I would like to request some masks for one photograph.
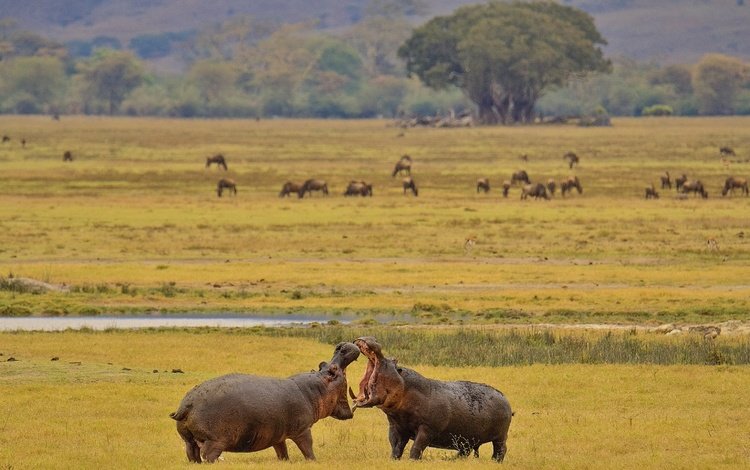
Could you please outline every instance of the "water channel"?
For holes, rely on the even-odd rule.
[[[263,326],[268,327],[276,327],[302,325],[308,325],[315,322],[324,323],[332,319],[328,317],[322,317],[295,315],[258,317],[242,316],[107,316],[85,317],[0,317],[0,331],[57,331],[87,329],[95,330],[151,328],[172,327],[178,328],[193,327],[217,327],[222,328]],[[348,323],[346,319],[336,319],[342,323]]]

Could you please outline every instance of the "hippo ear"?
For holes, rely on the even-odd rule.
[[[329,364],[326,363],[328,362],[323,361],[321,363],[320,361],[319,367],[319,371],[320,371]]]
[[[340,371],[340,370],[337,364],[330,364],[330,365],[327,370],[326,380],[327,379],[332,381],[339,375]]]

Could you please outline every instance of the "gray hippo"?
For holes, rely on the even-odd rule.
[[[345,368],[360,355],[358,348],[353,343],[341,343],[336,346],[331,363],[320,362],[319,370],[295,375],[285,379],[239,374],[231,374],[212,379],[196,386],[185,395],[176,412],[169,414],[176,422],[177,431],[185,442],[188,461],[200,463],[202,458],[209,462],[215,462],[222,452],[253,452],[273,447],[280,461],[289,459],[285,439],[291,439],[298,447],[306,459],[314,459],[311,428],[314,423],[329,416],[343,420],[352,418],[353,414],[346,397],[347,384]]]
[[[354,342],[368,359],[368,363],[365,374],[360,384],[359,396],[355,397],[350,388],[355,408],[378,407],[386,414],[389,424],[389,439],[392,450],[391,458],[400,459],[409,440],[414,441],[409,454],[411,459],[420,459],[425,448],[430,447],[458,450],[460,456],[468,456],[471,451],[477,456],[479,447],[482,443],[493,442],[493,460],[502,461],[506,453],[506,441],[513,413],[506,397],[499,391],[487,385],[464,381],[445,382],[426,378],[413,370],[398,366],[395,359],[388,359],[383,356],[380,346],[373,337],[361,337]]]

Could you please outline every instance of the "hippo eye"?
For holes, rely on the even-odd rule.
[[[403,370],[401,367],[397,367],[396,369],[399,374],[402,374]]]

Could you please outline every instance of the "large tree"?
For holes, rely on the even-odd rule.
[[[720,54],[707,54],[701,58],[700,62],[695,66],[693,73],[693,86],[701,114],[733,114],[736,99],[743,86],[750,78],[750,66],[737,58]]]
[[[459,87],[478,107],[480,120],[485,123],[503,123],[530,122],[534,116],[534,105],[546,90],[555,85],[563,85],[570,77],[596,71],[610,71],[611,63],[604,59],[600,46],[607,44],[596,29],[590,16],[582,11],[552,2],[512,3],[494,3],[462,7],[449,16],[435,18],[413,32],[411,37],[399,48],[399,56],[405,59],[408,73],[417,75],[427,86],[438,89],[453,85]]]
[[[91,59],[79,65],[89,98],[104,101],[107,105],[109,114],[114,114],[118,109],[121,103],[130,92],[142,83],[144,76],[143,66],[131,53],[107,50],[101,50]]]

